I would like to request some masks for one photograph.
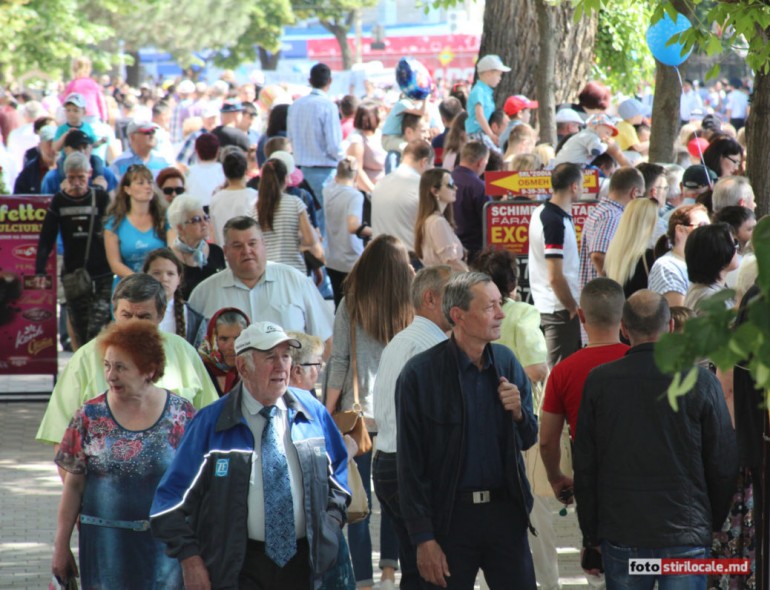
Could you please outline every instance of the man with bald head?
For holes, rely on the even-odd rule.
[[[686,394],[677,398],[677,410],[671,407],[666,394],[673,377],[660,372],[654,360],[654,346],[662,334],[671,331],[673,325],[668,304],[663,296],[648,290],[640,290],[625,302],[620,329],[632,345],[623,358],[594,369],[587,378],[579,412],[574,451],[574,484],[584,548],[583,568],[589,573],[599,573],[602,561],[608,587],[637,587],[640,577],[628,574],[635,561],[651,558],[706,558],[711,544],[712,531],[719,530],[726,518],[737,476],[737,446],[729,415],[719,383],[712,373],[698,365],[695,386]],[[706,588],[706,576],[657,577],[661,589],[675,580],[681,588]]]

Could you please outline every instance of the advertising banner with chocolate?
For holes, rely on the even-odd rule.
[[[38,240],[44,219],[51,197],[37,195],[0,195],[0,375],[57,375],[56,257],[52,255],[47,262],[45,286],[39,289],[35,282],[35,262]]]

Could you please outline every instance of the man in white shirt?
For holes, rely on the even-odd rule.
[[[395,402],[396,383],[403,367],[414,356],[447,339],[446,333],[451,328],[442,311],[442,298],[444,287],[453,274],[451,268],[445,264],[422,269],[414,278],[411,291],[415,314],[413,322],[393,338],[383,351],[374,388],[374,415],[378,426],[377,449],[373,461],[372,474],[374,489],[382,508],[391,519],[399,540],[399,556],[401,571],[401,588],[408,590],[420,588],[420,578],[416,563],[416,554],[405,526],[398,501],[398,488],[396,468],[397,432],[397,422]]]
[[[695,110],[702,110],[703,106],[702,101],[698,93],[694,90],[692,80],[684,80],[682,87],[682,92],[680,100],[680,119],[682,125],[689,123]]]
[[[401,163],[398,168],[378,182],[372,194],[372,231],[374,237],[381,234],[388,234],[399,238],[410,252],[414,250],[414,234],[419,202],[419,187],[421,174],[433,166],[434,152],[429,142],[422,140],[414,140],[405,146]]]
[[[553,170],[551,175],[553,191],[553,197],[533,211],[529,227],[529,262],[530,284],[534,303],[541,315],[541,326],[545,334],[548,352],[548,362],[549,368],[579,349],[581,344],[580,326],[577,314],[579,291],[579,258],[575,231],[571,214],[571,205],[579,199],[582,189],[582,169],[577,164],[561,163]]]
[[[229,220],[224,227],[224,252],[229,268],[219,272],[200,283],[192,292],[189,299],[191,308],[209,318],[223,307],[234,307],[244,312],[253,321],[272,321],[287,330],[303,332],[319,337],[326,342],[326,350],[330,351],[333,328],[333,319],[331,311],[310,279],[295,269],[283,264],[267,261],[261,232],[256,221],[252,217],[240,216]]]

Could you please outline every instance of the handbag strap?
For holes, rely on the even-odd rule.
[[[356,338],[356,333],[354,321],[351,318],[350,325],[351,353],[352,357],[353,386],[354,400],[354,405],[360,408],[359,397],[359,389],[357,365]]]
[[[94,223],[96,214],[95,210],[96,206],[95,199],[95,192],[92,187],[90,190],[91,200],[91,214],[90,218],[88,235],[83,266],[85,269],[90,253],[90,246],[91,246]]]

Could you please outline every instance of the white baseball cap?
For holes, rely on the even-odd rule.
[[[485,56],[478,60],[476,67],[478,73],[495,70],[506,72],[510,72],[512,69],[506,66],[498,55],[491,54]]]
[[[242,331],[235,341],[235,351],[238,355],[248,350],[253,349],[260,351],[268,351],[287,341],[291,347],[298,348],[302,348],[299,341],[288,336],[281,326],[271,322],[264,321],[253,323]]]
[[[581,125],[584,124],[584,121],[578,112],[573,109],[569,108],[565,108],[556,112],[555,119],[556,123],[576,123]]]

